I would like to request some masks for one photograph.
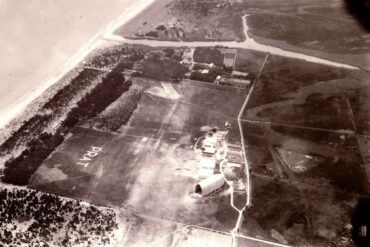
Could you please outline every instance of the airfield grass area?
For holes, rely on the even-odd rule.
[[[65,142],[44,162],[31,179],[29,187],[36,189],[90,202],[99,205],[121,208],[130,208],[141,214],[177,222],[206,226],[211,228],[228,231],[233,228],[237,217],[236,211],[230,207],[230,195],[200,198],[192,198],[192,194],[196,180],[200,154],[192,149],[193,138],[201,136],[201,129],[207,127],[218,127],[223,128],[226,121],[234,123],[231,133],[235,141],[240,141],[236,119],[247,92],[228,87],[189,81],[184,81],[178,84],[154,82],[148,84],[135,112],[129,122],[115,133],[111,133],[97,129],[91,129],[88,122],[75,128]]]

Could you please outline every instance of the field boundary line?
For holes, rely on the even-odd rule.
[[[243,104],[237,118],[241,141],[243,157],[245,165],[246,184],[247,202],[242,210],[237,209],[233,204],[233,190],[232,188],[231,201],[231,206],[239,213],[237,221],[234,228],[231,232],[232,241],[231,243],[232,247],[237,244],[237,237],[239,236],[239,232],[243,221],[244,221],[244,216],[245,212],[251,205],[251,188],[250,175],[249,170],[250,168],[246,152],[243,129],[242,128],[241,119],[244,112],[252,94],[254,90],[256,83],[258,80],[268,59],[269,54],[267,54],[258,74],[252,86],[251,87]]]
[[[84,129],[85,130],[89,130],[102,133],[111,134],[111,135],[124,137],[125,136],[137,138],[146,138],[158,141],[158,140],[162,140],[162,138],[158,138],[147,136],[143,136],[135,135],[120,133],[115,133],[107,131],[95,129],[91,129],[86,127],[80,126],[76,126],[76,128]],[[165,132],[162,130],[158,129],[155,131],[160,131]]]
[[[355,135],[355,132],[352,130],[342,130],[344,129],[335,130],[323,128],[306,126],[302,125],[298,125],[285,123],[268,121],[260,120],[244,119],[240,119],[241,122],[245,122],[252,123],[270,125],[276,125],[285,127],[289,127],[301,129],[318,130],[316,131],[330,132],[342,134],[346,134]]]
[[[249,165],[248,160],[246,155],[245,146],[244,135],[241,122],[242,116],[253,92],[256,84],[258,80],[261,75],[269,56],[269,54],[267,54],[259,72],[251,88],[250,89],[248,94],[239,113],[238,118],[237,117],[241,138],[242,150],[244,161],[246,165],[247,186],[247,208],[251,206],[251,194],[250,196],[251,190],[250,182]]]

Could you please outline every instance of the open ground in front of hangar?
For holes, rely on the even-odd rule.
[[[44,163],[33,176],[29,186],[39,190],[91,202],[95,204],[127,209],[131,209],[141,214],[187,224],[201,225],[221,230],[230,231],[236,222],[237,212],[231,208],[227,189],[217,195],[199,198],[193,196],[202,151],[194,149],[196,138],[203,136],[202,131],[215,127],[224,128],[225,122],[229,120],[232,126],[228,137],[230,141],[239,142],[240,138],[236,120],[247,93],[245,90],[190,81],[184,81],[178,84],[164,83],[149,83],[131,120],[116,133],[90,128],[90,124],[86,123],[74,129],[71,135]]]

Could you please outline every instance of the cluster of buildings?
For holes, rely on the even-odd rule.
[[[222,67],[216,65],[211,62],[209,63],[200,63],[193,60],[192,72],[197,72],[203,74],[207,81],[220,85],[235,87],[242,89],[248,88],[251,82],[252,76],[247,72],[237,70],[236,67],[237,49],[221,47],[217,47],[217,49],[223,56],[223,62]],[[207,80],[211,78],[213,80]],[[212,76],[215,75],[215,77]]]
[[[208,5],[212,5],[219,8],[226,7],[230,7],[233,1],[231,0],[185,0],[188,1],[194,7],[192,8],[197,8],[201,5],[207,4]]]
[[[159,39],[179,40],[180,40],[184,39],[185,35],[185,31],[180,27],[174,27],[176,26],[168,27],[168,29],[165,25],[161,25],[156,28],[156,30]]]
[[[198,140],[201,144],[201,157],[198,169],[198,181],[195,187],[195,193],[204,196],[211,194],[211,193],[220,189],[224,186],[226,182],[234,188],[243,190],[244,182],[243,177],[245,166],[240,145],[228,143],[226,139],[229,130],[220,130],[216,128],[213,128],[203,137]]]

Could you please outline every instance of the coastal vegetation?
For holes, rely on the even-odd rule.
[[[111,131],[116,131],[129,120],[131,116],[137,107],[143,93],[141,87],[136,85],[132,85],[129,90],[129,91],[123,94],[114,102],[109,106],[101,113],[99,115],[95,120],[96,124],[94,125],[100,128]]]
[[[65,111],[68,105],[77,95],[82,94],[86,91],[86,89],[92,85],[93,80],[100,76],[102,73],[99,71],[88,69],[84,69],[68,84],[52,97],[50,101],[46,102],[42,109],[39,113],[32,117],[27,121],[24,122],[19,129],[12,134],[0,147],[0,155],[5,155],[13,151],[17,146],[22,145],[26,145],[30,141],[30,137],[36,137],[40,135],[54,119],[57,114]]]
[[[224,55],[216,48],[203,47],[199,47],[195,49],[193,58],[195,62],[202,63],[213,64],[219,66],[223,66],[224,62]]]
[[[142,72],[144,76],[152,79],[161,80],[178,80],[182,79],[184,75],[188,70],[187,66],[181,64],[177,61],[172,59],[164,58],[157,54],[155,54],[143,60],[138,66],[138,70]]]
[[[83,246],[102,246],[113,245],[118,241],[115,232],[118,228],[116,213],[111,209],[95,207],[75,200],[63,198],[58,196],[26,189],[22,189],[5,187],[0,190],[0,213],[2,221],[0,225],[0,239],[1,245],[10,246],[74,246],[83,244]]]
[[[87,59],[84,69],[45,103],[35,115],[21,125],[0,147],[0,154],[9,157],[4,161],[3,182],[19,185],[27,185],[30,178],[46,158],[59,146],[74,127],[91,119],[95,121],[94,127],[112,131],[116,131],[129,120],[136,108],[142,94],[142,88],[137,85],[132,85],[132,81],[124,79],[135,73],[147,78],[169,81],[179,81],[188,71],[188,67],[180,62],[183,55],[183,49],[162,48],[153,50],[143,46],[136,47],[132,46],[115,46]]]
[[[25,125],[19,132],[19,138],[23,138],[27,137],[30,141],[28,142],[27,147],[19,156],[5,162],[4,176],[2,177],[2,181],[13,184],[20,185],[26,185],[32,175],[55,148],[61,144],[65,137],[80,120],[95,117],[114,101],[123,93],[127,91],[131,85],[130,81],[125,81],[124,75],[118,69],[114,69],[106,75],[99,84],[88,93],[71,109],[65,109],[66,100],[72,100],[75,93],[72,89],[76,83],[70,84],[61,90],[52,100],[56,104],[46,104],[44,108],[48,110],[52,113],[56,113],[59,111],[67,110],[65,119],[54,129],[53,133],[44,133],[45,125],[49,124],[54,120],[51,114],[42,118],[37,115],[31,120],[37,123]],[[3,145],[4,149],[10,145],[7,143],[17,143],[8,141],[6,143],[8,146]],[[45,124],[39,124],[41,120]]]

